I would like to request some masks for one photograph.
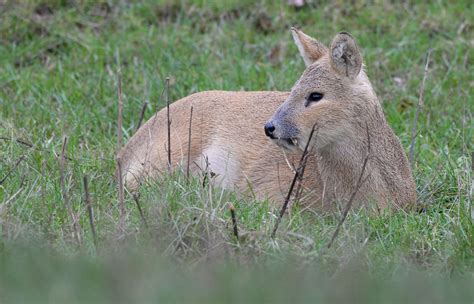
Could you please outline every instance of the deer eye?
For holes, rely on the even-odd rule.
[[[321,100],[323,98],[323,94],[318,92],[313,92],[307,97],[307,101],[305,105],[306,106],[313,102],[317,102]]]

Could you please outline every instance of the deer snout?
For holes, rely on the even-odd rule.
[[[275,131],[275,127],[271,121],[270,121],[265,124],[264,128],[266,136],[270,137],[271,139],[275,139],[275,137],[273,133]]]

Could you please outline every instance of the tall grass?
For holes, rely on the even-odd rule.
[[[0,3],[0,299],[7,302],[176,301],[194,302],[351,301],[374,302],[392,301],[461,302],[472,300],[473,264],[473,175],[471,154],[473,150],[472,64],[473,16],[468,2],[399,4],[379,3],[310,2],[305,8],[296,10],[283,2],[223,1],[157,2],[145,1],[96,2],[28,1]],[[289,90],[305,68],[288,33],[290,26],[297,26],[326,43],[340,30],[351,31],[362,49],[368,75],[382,103],[388,120],[408,151],[428,49],[432,50],[424,91],[424,102],[419,109],[413,168],[423,212],[373,215],[359,211],[348,214],[332,247],[326,249],[342,215],[321,215],[299,209],[296,205],[284,216],[275,239],[269,238],[280,206],[245,195],[214,188],[205,175],[187,178],[185,163],[181,169],[146,183],[137,198],[125,192],[122,215],[114,175],[118,109],[116,71],[120,67],[123,87],[123,137],[128,140],[141,122],[166,105],[163,95],[166,77],[170,77],[171,101],[202,90]],[[95,248],[83,183],[86,174],[99,252]],[[235,239],[228,202],[234,204],[240,239]],[[67,149],[62,153],[64,137],[68,138]],[[122,216],[124,229],[116,229]]]

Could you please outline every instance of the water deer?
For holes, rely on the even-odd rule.
[[[157,112],[136,132],[119,154],[123,177],[128,188],[136,190],[144,179],[156,176],[171,168],[183,167],[188,158],[192,174],[212,171],[213,183],[223,188],[244,191],[250,189],[260,200],[265,198],[277,203],[284,200],[297,165],[305,148],[309,152],[300,188],[299,203],[325,211],[333,210],[353,197],[353,206],[374,207],[378,209],[407,208],[413,206],[416,200],[416,190],[410,167],[401,143],[387,122],[380,103],[364,70],[362,56],[354,38],[348,32],[341,32],[334,37],[329,48],[296,28],[291,28],[292,36],[307,67],[290,92],[265,91],[249,92],[206,91],[190,95],[177,101],[170,105],[170,152],[168,150],[167,115],[166,109]],[[167,162],[169,152],[171,156],[171,163]],[[191,106],[194,115],[190,121]]]

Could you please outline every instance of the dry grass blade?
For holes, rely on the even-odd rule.
[[[371,150],[371,143],[369,129],[367,125],[366,126],[367,138],[368,142],[367,153],[366,157],[364,159],[360,175],[356,184],[355,188],[350,197],[343,212],[343,215],[340,221],[339,221],[335,231],[332,236],[327,248],[331,247],[339,232],[342,225],[347,217],[348,213],[351,208],[356,195],[364,181],[363,178],[366,168],[370,156]]]
[[[85,200],[85,204],[87,209],[91,230],[93,237],[94,245],[97,253],[99,252],[98,247],[98,241],[94,222],[93,211],[92,205],[90,197],[88,183],[88,179],[86,175],[84,175],[83,177],[83,181]]]
[[[122,72],[118,71],[118,104],[117,133],[117,155],[122,147],[123,141],[122,127],[123,123],[123,109],[122,88],[122,78],[121,73]]]
[[[28,142],[25,140],[18,138],[17,139],[5,137],[0,137],[0,140],[11,141],[13,141],[25,146],[29,147],[30,148],[34,148],[34,146],[33,144]]]
[[[81,246],[80,228],[79,223],[73,211],[66,188],[65,181],[65,165],[66,161],[65,157],[66,149],[68,139],[65,135],[63,142],[60,158],[59,164],[60,174],[60,185],[63,198],[68,215],[72,223],[74,237],[78,246]]]
[[[55,153],[48,150],[41,149],[37,147],[33,144],[25,140],[20,138],[16,138],[0,137],[0,140],[9,141],[17,143],[22,145],[28,148],[35,149],[33,150],[50,153]],[[65,154],[65,159],[68,160],[72,160],[72,158],[71,158],[66,155]],[[53,154],[57,157],[59,157],[59,155],[55,154]]]
[[[147,107],[148,103],[149,102],[145,101],[141,109],[139,120],[136,128],[136,130],[137,132],[140,127],[143,121],[145,112]]]
[[[118,181],[118,196],[120,211],[120,218],[119,225],[120,231],[124,231],[125,225],[125,218],[126,214],[125,210],[124,193],[124,185],[122,172],[122,168],[121,159],[117,158]]]
[[[238,227],[237,222],[235,209],[233,205],[234,204],[229,203],[229,208],[231,216],[233,229],[233,233],[239,243],[239,238]]]
[[[425,66],[424,70],[424,74],[421,85],[419,94],[419,98],[416,109],[415,116],[412,129],[410,149],[409,150],[409,159],[410,165],[413,169],[414,163],[414,152],[416,140],[418,122],[419,118],[419,114],[421,109],[423,106],[424,89],[428,71],[430,56],[432,51],[431,48],[428,52]]]
[[[141,218],[146,228],[148,229],[148,223],[143,211],[140,204],[139,199],[139,195],[137,194],[133,194],[133,198],[137,206],[137,208],[139,212]]]
[[[168,150],[168,165],[170,171],[171,169],[171,132],[170,128],[171,124],[170,113],[170,79],[168,76],[166,79],[166,94],[167,114],[167,130]]]
[[[15,164],[12,169],[8,172],[7,173],[0,181],[0,185],[2,185],[4,182],[18,166],[25,158],[24,154],[23,156],[20,157]]]
[[[122,77],[119,69],[118,73],[118,112],[117,125],[118,123],[117,130],[117,150],[116,155],[118,182],[119,182],[118,189],[118,195],[120,210],[120,218],[119,227],[122,232],[124,230],[125,220],[125,215],[124,192],[124,186],[122,172],[122,167],[121,160],[119,156],[119,153],[122,147],[123,139],[122,129],[123,117],[123,111],[122,88]]]
[[[188,134],[188,143],[187,160],[186,175],[187,179],[189,179],[190,173],[190,166],[191,148],[191,136],[192,124],[193,110],[193,106],[191,106],[190,115],[189,125]]]
[[[4,202],[0,204],[0,215],[1,213],[3,208],[7,207],[10,203],[14,201],[19,194],[24,190],[24,184],[25,176],[22,176],[21,179],[19,189],[9,198]]]
[[[312,129],[307,142],[300,161],[298,168],[295,173],[294,177],[290,185],[289,190],[276,221],[275,225],[272,231],[271,236],[272,240],[275,236],[282,218],[286,211],[291,198],[296,181],[302,179],[307,159],[309,153],[308,149],[311,141],[313,137],[316,126],[316,123]]]

